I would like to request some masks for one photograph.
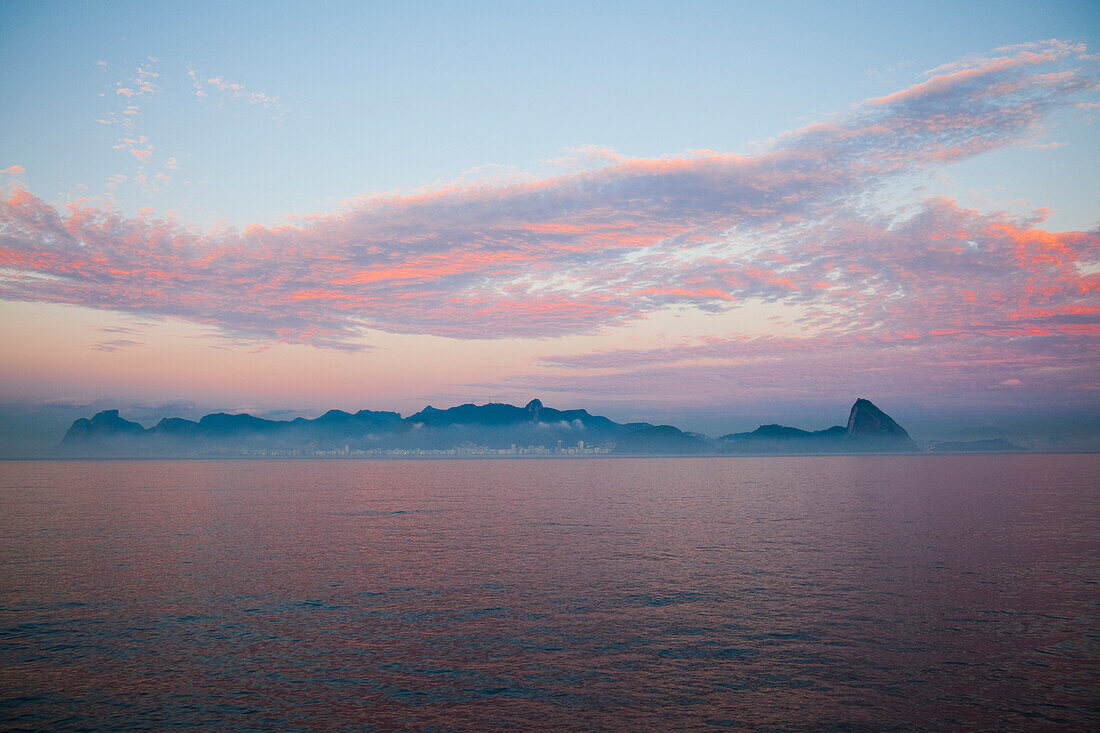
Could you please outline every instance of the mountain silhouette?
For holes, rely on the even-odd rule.
[[[506,426],[565,423],[582,425],[586,428],[605,430],[619,425],[605,417],[591,415],[587,410],[560,410],[544,407],[540,400],[534,398],[523,409],[509,404],[493,403],[482,405],[466,404],[444,410],[429,406],[406,419],[410,423],[436,427],[459,425]]]
[[[851,408],[847,426],[836,426],[816,431],[810,431],[779,425],[764,425],[751,432],[725,435],[719,439],[719,451],[728,453],[881,452],[908,452],[920,450],[916,444],[902,427],[888,415],[868,400],[859,397]]]
[[[565,454],[590,453],[647,454],[873,452],[904,452],[918,449],[904,428],[869,401],[860,397],[852,407],[847,425],[812,431],[774,424],[762,425],[752,432],[730,434],[714,440],[670,426],[645,423],[618,423],[583,409],[561,410],[547,407],[537,398],[520,407],[506,403],[466,404],[444,409],[429,406],[406,418],[395,412],[363,410],[353,413],[333,409],[314,419],[271,420],[244,413],[212,413],[196,421],[168,416],[149,429],[120,417],[117,409],[76,420],[62,439],[62,449],[72,455],[221,455],[414,454],[448,452],[455,454]]]
[[[889,416],[868,400],[859,397],[853,405],[850,414],[846,430],[846,434],[849,439],[864,440],[891,440],[911,443],[912,440],[907,432]]]
[[[119,410],[113,409],[99,412],[90,419],[82,418],[76,420],[66,433],[62,441],[63,445],[70,445],[92,440],[101,440],[122,437],[131,437],[143,435],[146,431],[140,424],[123,419],[119,415]]]
[[[1027,449],[1000,438],[969,441],[948,441],[935,443],[931,448],[932,452],[943,453],[970,453],[1009,452],[1023,452]]]

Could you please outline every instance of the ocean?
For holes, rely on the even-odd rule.
[[[538,729],[633,730],[728,729],[762,730],[1100,729],[1100,455],[901,455],[895,456],[640,458],[472,460],[0,461],[0,727],[11,730],[465,730]]]

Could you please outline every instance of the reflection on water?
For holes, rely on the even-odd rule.
[[[0,720],[6,727],[128,729],[203,725],[236,729],[470,729],[562,727],[637,729],[700,727],[876,729],[1094,727],[1100,722],[1097,604],[1100,456],[850,456],[846,457],[448,461],[278,461],[0,462]]]

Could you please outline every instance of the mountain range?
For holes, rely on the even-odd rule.
[[[751,432],[730,434],[714,439],[667,425],[616,422],[583,409],[561,410],[547,407],[536,398],[523,407],[499,403],[462,405],[443,410],[429,406],[406,418],[395,412],[363,410],[353,413],[333,409],[314,419],[270,420],[246,414],[213,413],[196,421],[174,417],[165,418],[149,429],[121,417],[118,410],[108,410],[74,421],[61,442],[61,454],[75,456],[398,455],[665,454],[689,455],[706,454],[913,452],[919,450],[904,428],[868,400],[860,398],[852,406],[847,423],[814,432],[780,425],[764,425]]]

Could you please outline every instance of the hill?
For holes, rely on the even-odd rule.
[[[314,419],[271,420],[247,414],[212,413],[196,421],[166,416],[150,429],[120,417],[118,410],[108,410],[74,422],[62,440],[61,449],[66,456],[268,456],[365,455],[573,455],[607,454],[676,455],[763,453],[905,452],[918,450],[906,431],[871,402],[861,398],[852,405],[847,425],[813,431],[773,424],[761,426],[751,432],[726,435],[717,440],[682,431],[675,426],[616,422],[583,409],[562,410],[547,407],[537,398],[520,407],[504,403],[466,404],[444,409],[429,406],[406,418],[395,412],[331,410]]]

